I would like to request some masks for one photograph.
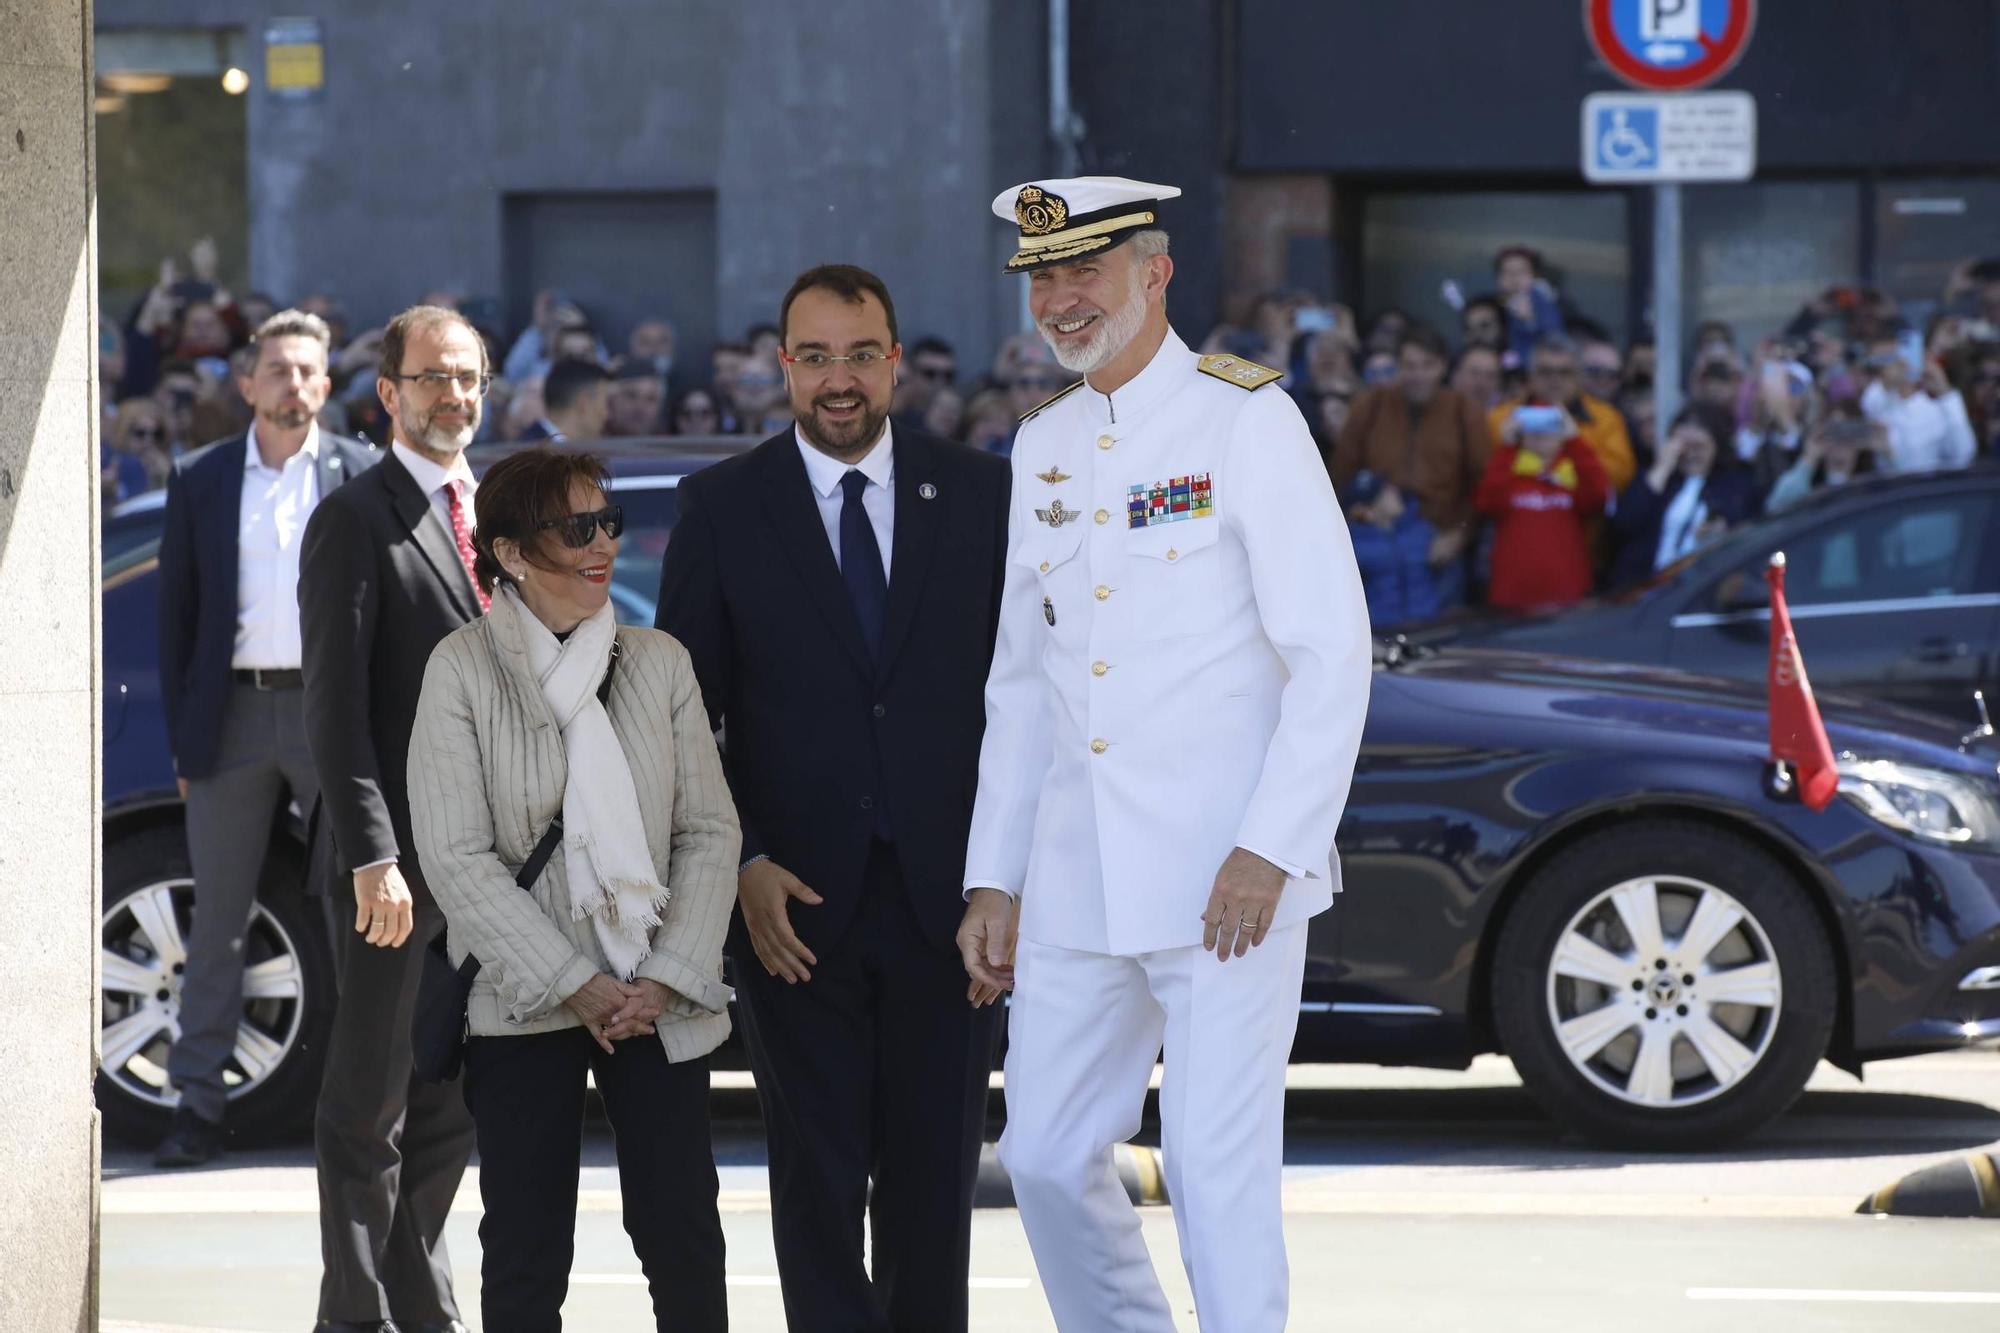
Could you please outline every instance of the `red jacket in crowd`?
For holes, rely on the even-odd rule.
[[[1594,582],[1587,520],[1604,512],[1608,491],[1605,473],[1593,450],[1580,438],[1573,437],[1546,463],[1532,451],[1513,444],[1495,448],[1473,499],[1478,510],[1493,519],[1495,531],[1487,602],[1494,606],[1521,610],[1569,604],[1590,593]]]

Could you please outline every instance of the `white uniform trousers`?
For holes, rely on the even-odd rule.
[[[1275,1333],[1286,1324],[1289,1290],[1281,1201],[1286,1066],[1297,1023],[1308,927],[1302,923],[1270,933],[1263,945],[1225,963],[1194,946],[1125,957],[1079,952],[1020,941],[1005,1067],[1007,1123],[999,1148],[1051,1307],[1062,1333],[1172,1333],[1176,1326],[1141,1237],[1139,1218],[1118,1180],[1110,1149],[1137,1133],[1156,1055],[1164,1052],[1161,1098],[1163,1168],[1201,1329],[1213,1333]]]

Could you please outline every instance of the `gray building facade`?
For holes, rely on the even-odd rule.
[[[961,0],[913,5],[876,0],[809,7],[769,0],[716,4],[684,0],[578,0],[560,6],[496,0],[440,8],[385,0],[345,0],[318,13],[324,86],[301,96],[267,86],[267,25],[304,9],[290,0],[103,0],[95,18],[104,40],[194,29],[239,34],[246,61],[248,284],[287,300],[325,290],[364,328],[436,288],[486,301],[508,333],[526,323],[535,290],[554,285],[595,313],[615,346],[635,318],[662,313],[679,325],[683,360],[774,315],[783,292],[800,269],[824,261],[853,261],[880,272],[897,298],[905,337],[935,330],[959,336],[974,367],[1019,320],[1018,288],[1000,275],[1006,239],[983,205],[1000,185],[1043,169],[1047,51],[1041,7]]]

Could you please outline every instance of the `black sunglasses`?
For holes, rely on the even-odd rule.
[[[597,528],[601,526],[607,538],[615,540],[622,534],[624,523],[622,505],[609,505],[597,511],[576,513],[538,524],[538,530],[556,529],[566,546],[580,549],[589,545]]]

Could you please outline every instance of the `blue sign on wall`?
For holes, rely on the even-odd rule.
[[[1715,79],[1735,63],[1747,45],[1754,24],[1755,0],[1586,0],[1586,28],[1597,51],[1613,71],[1632,85],[1655,91],[1680,91],[1699,87]]]

